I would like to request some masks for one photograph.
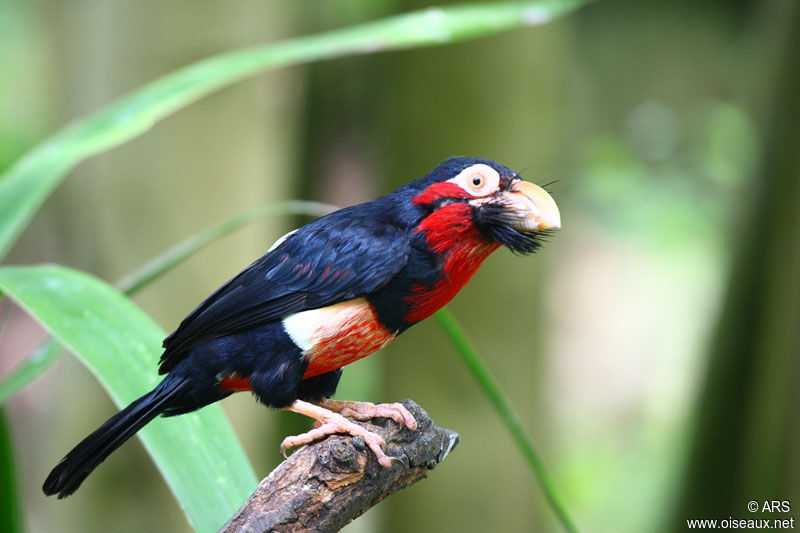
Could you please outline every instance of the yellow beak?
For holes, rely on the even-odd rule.
[[[505,193],[505,199],[508,203],[507,208],[515,212],[519,217],[514,228],[524,232],[533,232],[543,230],[557,229],[561,227],[560,212],[553,198],[541,187],[532,183],[520,180],[514,184],[509,192]]]

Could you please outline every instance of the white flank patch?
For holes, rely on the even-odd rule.
[[[283,328],[297,346],[305,352],[313,348],[317,343],[333,336],[353,322],[358,320],[366,313],[372,313],[370,304],[362,297],[352,300],[321,308],[304,311],[292,314],[283,319]]]

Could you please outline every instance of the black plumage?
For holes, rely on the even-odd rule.
[[[159,373],[167,375],[158,386],[115,415],[75,447],[53,470],[43,486],[44,493],[63,497],[73,493],[90,472],[114,450],[159,414],[169,416],[187,413],[224,398],[237,390],[249,390],[265,405],[282,408],[298,400],[318,402],[333,395],[342,373],[340,366],[379,348],[417,321],[431,309],[443,306],[472,275],[486,255],[503,243],[519,254],[532,252],[539,246],[534,233],[512,228],[520,213],[508,210],[502,200],[493,201],[494,196],[515,194],[510,187],[521,180],[515,172],[491,160],[457,157],[444,161],[426,176],[376,200],[337,211],[298,229],[203,301],[181,323],[164,341]],[[346,334],[365,339],[364,347],[332,343],[320,356],[322,364],[309,373],[310,353],[287,329],[287,318],[304,311],[323,309],[341,303],[359,310],[363,323]],[[454,195],[432,193],[438,186],[472,167],[492,169],[495,184],[491,197],[477,197],[455,184],[444,184]],[[447,250],[435,249],[431,240],[437,236],[460,236],[472,242],[446,242],[460,250],[450,257]],[[450,232],[445,220],[468,213],[457,221],[462,233]],[[450,215],[422,232],[423,221],[436,221],[437,212]],[[412,313],[409,306],[435,302],[420,312]],[[453,257],[466,257],[467,266],[453,264]],[[340,361],[339,349],[356,351]],[[480,250],[473,258],[471,250]]]

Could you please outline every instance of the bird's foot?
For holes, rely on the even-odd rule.
[[[320,406],[297,399],[293,404],[285,409],[314,418],[319,425],[307,432],[299,435],[286,437],[280,445],[281,454],[286,458],[286,450],[298,446],[310,443],[329,435],[340,433],[348,434],[354,437],[361,437],[375,455],[378,461],[383,467],[388,468],[392,466],[393,462],[401,462],[400,459],[386,455],[386,444],[384,439],[379,435],[349,420],[342,415]]]
[[[400,403],[385,403],[375,404],[368,402],[344,401],[325,399],[317,404],[324,408],[339,414],[345,417],[360,421],[366,421],[378,417],[385,418],[389,418],[400,424],[404,425],[411,430],[416,430],[418,426],[416,421],[407,408]]]

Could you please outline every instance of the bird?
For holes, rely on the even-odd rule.
[[[561,226],[561,216],[555,201],[543,187],[522,179],[518,173],[490,159],[458,156],[447,158],[426,175],[372,201],[340,209],[283,236],[266,253],[202,301],[164,341],[158,372],[165,377],[156,387],[114,415],[72,449],[52,470],[43,485],[43,493],[63,498],[75,492],[90,473],[115,450],[158,415],[171,416],[192,412],[238,392],[249,391],[264,405],[303,414],[315,420],[315,426],[304,434],[284,438],[280,452],[338,433],[361,437],[383,467],[389,468],[397,459],[387,455],[384,439],[356,422],[381,417],[390,418],[412,431],[418,428],[414,417],[401,403],[377,403],[331,400],[346,365],[381,349],[410,327],[432,315],[455,296],[490,254],[502,246],[521,256],[537,251],[548,234]]]

